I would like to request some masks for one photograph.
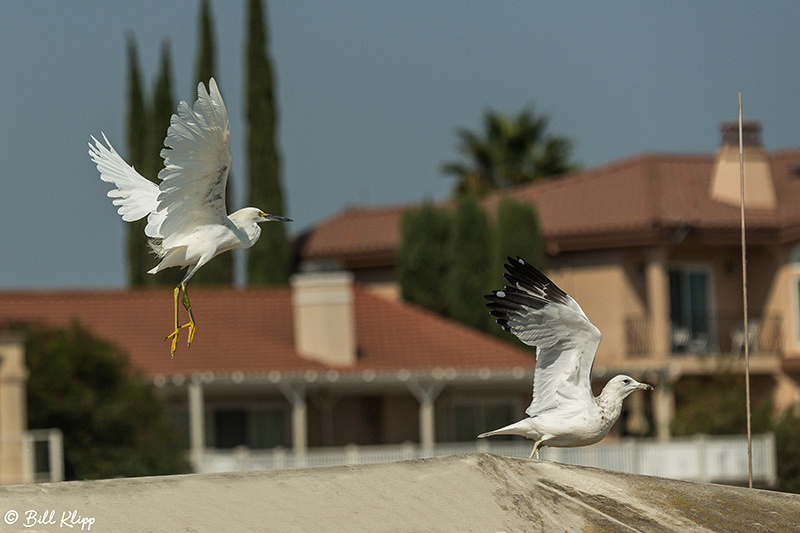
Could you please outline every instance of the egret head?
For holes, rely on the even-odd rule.
[[[292,220],[285,217],[268,214],[258,208],[250,207],[245,207],[233,213],[228,216],[231,221],[242,230],[246,231],[252,240],[251,246],[260,235],[259,222],[278,221],[291,222]]]
[[[258,223],[272,221],[292,222],[292,220],[286,217],[268,214],[260,209],[253,207],[247,207],[237,211],[228,216],[240,224]]]
[[[293,220],[289,218],[281,216],[268,214],[263,211],[256,209],[257,213],[256,214],[258,218],[256,222],[280,221],[283,222],[292,222]]]
[[[604,389],[623,398],[626,397],[636,390],[645,390],[650,391],[654,389],[650,384],[641,383],[626,375],[617,375],[609,381]]]

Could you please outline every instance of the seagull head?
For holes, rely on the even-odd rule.
[[[608,382],[604,390],[607,390],[624,399],[633,392],[637,390],[644,390],[651,391],[654,389],[651,385],[639,382],[627,375],[617,375]]]

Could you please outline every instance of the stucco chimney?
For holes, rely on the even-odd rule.
[[[769,161],[761,141],[761,124],[756,121],[742,121],[742,138],[745,182],[745,206],[770,209],[775,207],[776,199]],[[740,201],[739,138],[738,121],[731,121],[720,124],[722,143],[717,155],[711,182],[711,198],[717,201],[738,206]]]
[[[349,271],[300,273],[291,277],[295,345],[299,353],[303,356],[327,365],[336,366],[348,366],[356,363],[356,347],[352,284],[353,276]]]

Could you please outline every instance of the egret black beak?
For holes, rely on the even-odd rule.
[[[650,391],[654,390],[654,387],[648,384],[642,383],[640,383],[637,388],[643,390]]]
[[[261,218],[262,218],[267,221],[293,222],[293,220],[289,218],[281,216],[268,214],[266,213],[260,213]]]

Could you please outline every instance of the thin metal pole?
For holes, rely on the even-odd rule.
[[[742,271],[744,345],[745,365],[746,418],[747,428],[747,442],[748,476],[749,488],[753,488],[752,445],[751,414],[750,387],[749,348],[748,312],[747,289],[746,246],[745,230],[744,183],[743,143],[742,122],[742,96],[740,91],[738,96],[739,148],[740,188],[741,235]]]

